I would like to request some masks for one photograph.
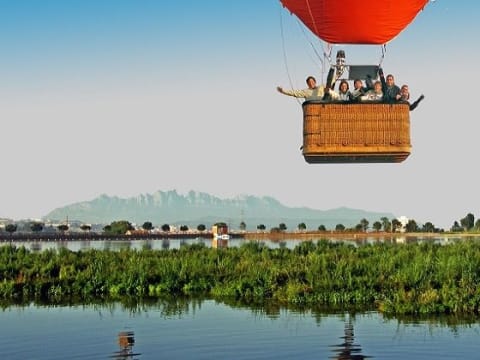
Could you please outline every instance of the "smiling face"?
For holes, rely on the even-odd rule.
[[[316,82],[315,78],[311,77],[308,77],[306,81],[308,88],[313,89],[316,87]]]
[[[343,81],[340,85],[339,90],[340,88],[340,92],[345,93],[347,92],[349,88],[348,83],[344,82]]]

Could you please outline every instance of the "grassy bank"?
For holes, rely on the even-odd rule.
[[[117,251],[95,250],[72,252],[65,249],[32,253],[24,248],[0,247],[0,299],[15,301],[30,299],[40,299],[55,303],[71,297],[87,303],[97,298],[116,300],[126,296],[142,298],[158,298],[170,296],[204,296],[221,300],[230,299],[240,300],[246,303],[261,303],[272,301],[282,304],[338,306],[358,306],[377,309],[385,313],[398,314],[428,314],[439,313],[478,314],[480,306],[480,243],[467,240],[448,245],[426,244],[378,244],[355,247],[347,244],[333,244],[326,241],[301,243],[292,250],[286,248],[270,249],[258,242],[248,243],[238,248],[214,249],[198,245],[185,246],[178,250],[127,250]]]

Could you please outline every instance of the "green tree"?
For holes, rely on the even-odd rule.
[[[189,227],[186,225],[181,225],[179,229],[181,230],[179,231],[186,232],[189,230]]]
[[[239,226],[239,228],[241,231],[245,231],[246,229],[246,223],[243,221],[242,221]]]
[[[306,224],[303,222],[301,223],[299,223],[297,227],[299,231],[305,231],[307,228]]]
[[[398,219],[394,218],[394,220],[393,218],[391,222],[392,230],[393,232],[400,231],[402,226],[401,222]]]
[[[422,231],[427,232],[432,232],[432,233],[436,231],[434,224],[430,222],[427,222],[423,225],[422,230]]]
[[[143,230],[147,231],[151,231],[153,229],[153,225],[152,222],[148,221],[146,222],[144,222],[142,226]]]
[[[111,233],[112,229],[112,226],[110,225],[106,225],[103,227],[103,231],[106,233]]]
[[[468,213],[465,217],[460,220],[460,223],[464,231],[468,231],[472,229],[474,227],[475,221],[474,215],[470,213]]]
[[[287,227],[285,223],[280,223],[278,227],[281,231],[286,231],[287,229]]]
[[[418,228],[419,229],[417,224],[414,219],[410,219],[407,224],[406,227],[406,231],[409,232],[418,232]]]
[[[363,220],[362,218],[360,222],[361,228],[361,230],[365,232],[367,231],[369,225],[369,221],[365,218],[363,218]]]
[[[452,224],[451,231],[454,232],[461,232],[463,229],[458,222],[459,221],[454,221],[453,226]]]
[[[382,226],[385,232],[390,232],[391,230],[391,224],[390,220],[386,217],[382,217],[380,220],[382,224]]]
[[[31,231],[36,232],[41,232],[43,230],[44,226],[44,224],[40,222],[32,222],[30,225],[30,227]]]
[[[200,224],[197,226],[197,230],[201,232],[204,232],[206,230],[206,226],[204,224]]]
[[[90,231],[91,229],[91,225],[87,224],[82,224],[80,227],[81,230],[85,232]]]
[[[260,224],[258,225],[257,226],[257,230],[264,231],[265,231],[266,227],[264,224]]]
[[[68,231],[69,227],[67,224],[59,224],[57,227],[58,230],[63,233],[67,231]]]
[[[8,223],[5,227],[5,231],[9,233],[10,234],[11,234],[17,231],[17,225],[12,223]]]
[[[377,232],[379,232],[382,228],[382,223],[379,221],[375,221],[372,226],[373,229]]]
[[[318,231],[326,231],[326,227],[323,225],[319,225],[318,227]]]
[[[121,220],[119,221],[115,221],[110,224],[110,229],[108,230],[103,229],[108,233],[116,235],[122,235],[126,234],[126,232],[130,230],[134,230],[134,228],[131,223],[125,220]]]
[[[345,230],[345,226],[342,224],[338,224],[335,226],[335,230],[338,231],[340,231],[341,232]]]
[[[161,230],[164,232],[170,232],[170,225],[168,224],[164,224],[161,226]]]

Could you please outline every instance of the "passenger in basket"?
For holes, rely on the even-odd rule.
[[[402,85],[400,89],[400,96],[399,101],[408,102],[409,102],[410,96],[409,89],[408,85]]]
[[[329,93],[328,89],[326,89],[324,85],[317,86],[316,79],[312,76],[308,76],[306,81],[308,88],[300,90],[286,90],[279,86],[277,87],[277,91],[285,95],[292,96],[298,98],[303,98],[307,101],[316,100],[323,100],[327,98]]]
[[[409,111],[413,111],[424,98],[424,97],[423,93],[417,100],[410,104],[409,99],[410,101],[410,96],[409,89],[408,85],[404,84],[400,89],[400,97],[399,101],[406,102],[409,104]]]
[[[382,86],[383,95],[383,101],[389,103],[393,103],[400,100],[401,95],[400,94],[400,89],[395,83],[393,74],[388,74],[386,78],[385,77],[382,68],[379,68],[378,74],[379,73]]]
[[[342,80],[339,85],[339,89],[337,98],[334,100],[337,100],[347,102],[352,100],[352,95],[349,89],[349,85],[347,81],[346,80]]]
[[[384,95],[382,91],[382,84],[379,80],[374,83],[374,88],[373,90],[369,90],[366,94],[360,97],[361,102],[362,101],[382,101]]]
[[[361,79],[355,79],[353,85],[354,85],[354,89],[351,92],[351,100],[354,101],[359,101],[361,96],[365,95],[366,91],[367,93],[367,88],[363,86],[363,83]]]

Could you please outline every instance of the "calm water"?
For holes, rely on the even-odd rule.
[[[126,307],[120,304],[73,306],[7,306],[0,310],[0,359],[204,359],[363,359],[367,358],[392,359],[480,359],[480,346],[478,340],[480,333],[480,319],[470,319],[464,322],[452,317],[420,319],[388,319],[375,312],[351,315],[347,314],[325,314],[308,311],[302,312],[271,307],[254,310],[246,307],[233,307],[211,301],[192,301],[180,303],[157,303],[153,305]],[[49,249],[67,248],[74,251],[90,249],[140,249],[147,247],[154,249],[169,249],[180,248],[183,244],[202,243],[209,247],[214,245],[210,239],[197,239],[191,240],[171,239],[167,240],[103,241],[72,241],[60,243],[33,243],[19,242],[15,246],[25,246],[34,251]],[[265,240],[267,246],[292,248],[300,242],[297,238],[280,242]],[[395,242],[422,241],[449,242],[459,239],[401,239]],[[240,246],[246,240],[230,239],[225,245],[229,247]],[[367,238],[366,242],[379,240]]]
[[[105,240],[87,241],[83,240],[73,241],[39,242],[41,241],[20,241],[11,243],[15,246],[23,246],[33,251],[40,251],[48,249],[56,249],[65,248],[74,251],[93,249],[104,250],[139,249],[148,248],[157,250],[164,249],[179,249],[182,245],[193,244],[203,244],[208,247],[237,247],[249,241],[259,241],[271,248],[286,247],[292,249],[303,240],[292,238],[279,241],[266,239],[258,240],[247,240],[239,238],[233,239],[216,244],[209,238],[185,239],[177,239],[149,240]],[[366,243],[373,243],[381,241],[398,243],[430,241],[429,242],[447,243],[460,240],[466,237],[445,237],[441,236],[435,237],[406,237],[398,236],[393,239],[389,238],[384,239],[374,237],[361,239],[349,238],[343,239],[333,238],[327,239],[333,242],[338,241],[358,245]],[[5,246],[9,244],[8,242],[0,242],[0,246]],[[480,237],[468,237],[472,239],[480,240]],[[321,239],[313,239],[315,242]]]
[[[178,304],[159,303],[152,305],[127,309],[120,304],[96,306],[44,307],[33,305],[22,307],[11,306],[0,311],[0,337],[1,359],[150,359],[362,359],[366,358],[389,359],[475,359],[480,357],[478,341],[480,333],[480,321],[468,324],[447,318],[418,321],[401,321],[397,319],[385,319],[379,313],[347,314],[330,315],[281,309],[258,310],[242,307],[233,307],[208,300]]]

